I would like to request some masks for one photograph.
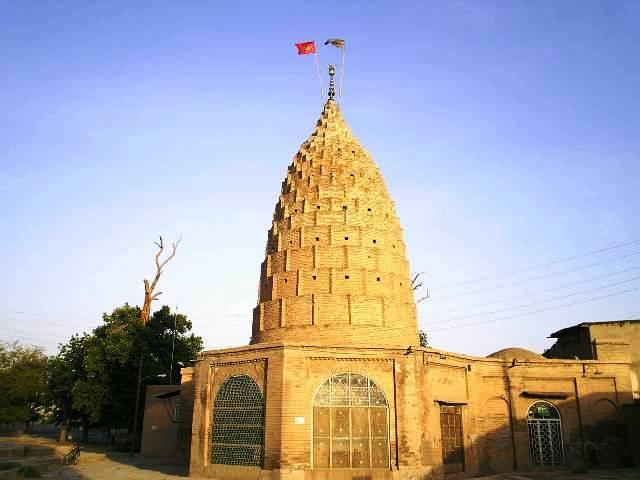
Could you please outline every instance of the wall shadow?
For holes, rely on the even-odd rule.
[[[626,405],[617,404],[610,399],[616,395],[611,391],[601,391],[578,397],[557,398],[559,394],[549,396],[537,395],[533,399],[521,391],[516,398],[493,397],[486,400],[479,410],[483,413],[477,416],[478,434],[463,432],[465,439],[465,472],[469,475],[477,474],[486,476],[503,473],[563,470],[577,472],[603,469],[614,470],[640,467],[640,448],[637,443],[640,439],[640,404]],[[539,431],[535,421],[528,422],[527,407],[538,402],[548,403],[556,407],[560,414],[560,431],[557,437],[561,439],[561,463],[547,438],[550,434],[547,430]],[[542,458],[545,465],[534,465],[534,456],[536,461]]]

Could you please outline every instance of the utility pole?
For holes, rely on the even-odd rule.
[[[132,435],[131,442],[130,456],[134,457],[134,450],[137,438],[137,428],[139,409],[140,392],[141,388],[142,378],[142,370],[143,364],[142,353],[140,357],[139,366],[137,380],[137,386],[135,408],[134,419],[134,423]]]
[[[173,331],[172,344],[170,365],[169,380],[169,385],[173,384],[172,383],[173,360],[174,358],[175,343],[177,328],[177,312],[178,308],[176,304],[174,315],[174,322]]]

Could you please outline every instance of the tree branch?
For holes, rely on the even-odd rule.
[[[172,243],[172,252],[170,256],[159,266],[159,270],[160,270],[175,256],[178,246],[183,238],[179,237],[181,238],[176,242]]]
[[[153,243],[158,247],[158,251],[155,256],[156,272],[152,282],[144,278],[145,298],[141,314],[141,318],[145,325],[149,318],[151,309],[151,302],[158,299],[158,297],[163,292],[153,293],[161,276],[163,271],[163,267],[172,259],[175,257],[177,250],[182,238],[172,244],[172,252],[163,262],[159,261],[164,250],[164,244],[162,236],[159,236],[159,241]]]
[[[427,290],[427,294],[416,301],[416,305],[417,304],[421,302],[430,298],[430,294],[428,288]]]
[[[157,269],[157,271],[161,271],[161,267],[159,263],[159,259],[163,251],[164,246],[163,245],[163,241],[162,236],[159,236],[159,242],[153,242],[158,246],[159,250],[155,257],[155,261]]]

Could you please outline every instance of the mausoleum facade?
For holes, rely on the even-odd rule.
[[[589,466],[617,466],[629,461],[621,408],[632,400],[628,349],[618,348],[611,356],[592,360],[552,360],[522,349],[507,349],[483,359],[419,346],[417,319],[407,255],[398,215],[378,167],[349,129],[334,98],[329,98],[311,136],[304,142],[288,168],[267,237],[249,346],[203,352],[194,367],[183,370],[178,451],[189,463],[192,476],[225,479],[403,479],[466,478],[483,474],[532,469],[578,469]]]

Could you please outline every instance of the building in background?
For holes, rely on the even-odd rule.
[[[178,421],[181,395],[181,385],[149,385],[146,392],[140,454],[146,457],[173,457],[177,456],[179,425]]]
[[[630,349],[631,355],[631,365],[630,372],[633,395],[635,399],[640,399],[640,320],[622,320],[624,321],[586,322],[559,330],[548,337],[557,339],[553,346],[543,353],[548,358],[597,360],[603,358],[613,358],[618,355],[625,360]]]

